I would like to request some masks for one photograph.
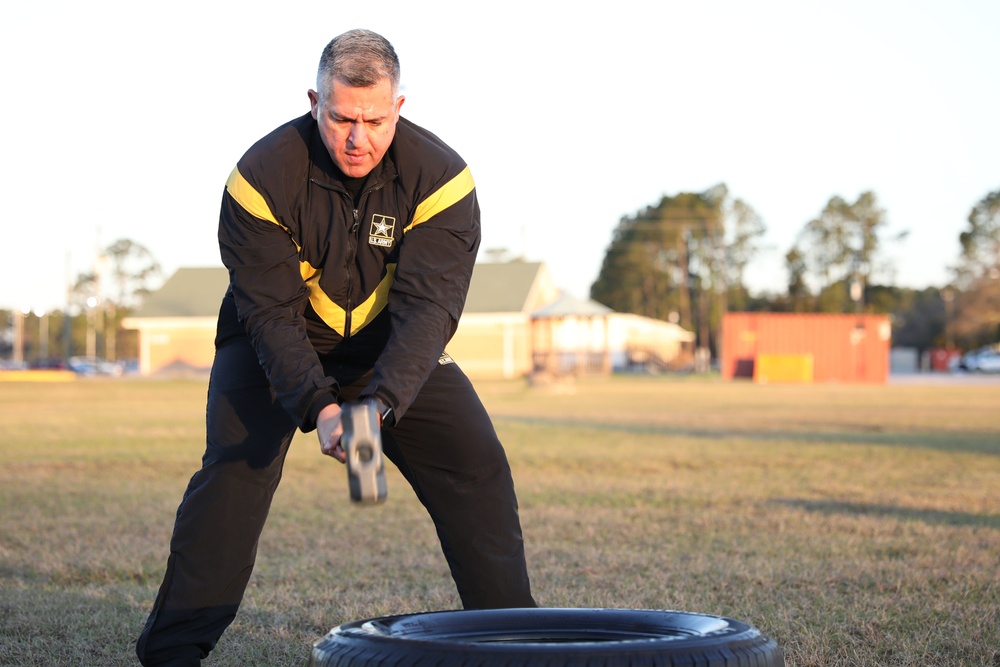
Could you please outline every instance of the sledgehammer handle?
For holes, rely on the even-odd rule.
[[[380,426],[380,417],[376,406],[368,400],[361,403],[346,405],[342,415],[343,431],[341,442],[345,452],[351,500],[358,503],[379,503],[387,497]]]

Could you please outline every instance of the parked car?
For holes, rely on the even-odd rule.
[[[987,373],[1000,373],[1000,352],[993,350],[989,350],[978,355],[976,359],[977,371]]]
[[[958,369],[972,372],[995,373],[1000,373],[1000,350],[991,346],[982,348],[965,353],[959,359],[957,365]]]
[[[80,356],[70,357],[68,364],[69,369],[78,374],[84,376],[95,376],[99,375],[112,376],[121,376],[124,369],[120,364],[108,361],[99,357]]]

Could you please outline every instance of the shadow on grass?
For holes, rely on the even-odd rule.
[[[712,440],[753,440],[765,442],[782,442],[873,445],[929,449],[948,452],[960,452],[1000,456],[1000,439],[995,432],[977,432],[955,433],[936,431],[906,432],[885,432],[866,426],[858,426],[856,431],[844,430],[817,432],[783,430],[698,428],[689,426],[679,426],[606,422],[575,419],[509,415],[494,415],[494,422],[558,428],[671,436]]]
[[[859,503],[830,500],[779,499],[772,502],[787,507],[796,508],[828,515],[840,515],[869,516],[900,519],[906,521],[918,521],[929,524],[953,526],[965,526],[1000,529],[1000,514],[977,514],[929,509],[911,508],[880,504]]]

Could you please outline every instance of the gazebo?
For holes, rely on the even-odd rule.
[[[532,327],[533,375],[556,377],[571,375],[598,374],[609,375],[612,370],[609,330],[609,320],[613,310],[593,300],[583,300],[564,292],[554,302],[537,310],[532,313]]]

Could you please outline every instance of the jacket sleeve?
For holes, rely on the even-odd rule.
[[[379,397],[392,407],[395,420],[402,418],[439,360],[456,329],[464,306],[480,242],[480,214],[473,179],[466,169],[421,203],[404,233],[393,285],[390,291],[388,305],[391,321],[391,333],[387,344],[375,364],[373,379],[362,393]]]
[[[222,202],[218,235],[222,260],[229,271],[231,285],[239,316],[279,402],[302,430],[308,432],[315,428],[314,414],[327,405],[337,401],[338,388],[334,379],[326,376],[318,356],[307,336],[303,314],[308,298],[308,291],[301,276],[297,246],[289,230],[278,221],[263,196],[235,169],[227,182]]]

